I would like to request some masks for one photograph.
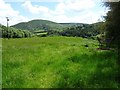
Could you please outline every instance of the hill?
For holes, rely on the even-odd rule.
[[[53,30],[58,31],[63,29],[65,26],[61,24],[54,22],[46,20],[41,20],[37,19],[39,20],[34,20],[27,22],[18,23],[18,24],[12,26],[10,27],[15,27],[15,28],[28,30],[33,32],[37,30],[37,31],[40,30],[46,30],[44,31]]]
[[[95,36],[101,33],[101,31],[104,31],[101,29],[104,29],[103,24],[103,22],[99,22],[91,24],[79,23],[58,23],[46,20],[42,20],[38,19],[36,20],[31,20],[33,21],[19,23],[15,25],[14,25],[10,27],[14,27],[18,29],[31,31],[33,33],[38,36],[44,36],[53,35],[51,36],[55,35],[70,36],[84,37],[88,37]]]
[[[22,22],[12,26],[10,27],[14,27],[20,29],[32,31],[32,32],[40,30],[41,32],[41,30],[44,31],[42,30],[49,31],[47,30],[61,31],[66,28],[70,27],[77,26],[89,25],[90,24],[78,23],[58,23],[51,21],[47,20],[43,20],[37,19],[36,20],[32,20],[28,22]]]

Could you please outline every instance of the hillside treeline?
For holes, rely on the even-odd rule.
[[[17,28],[9,27],[7,30],[7,27],[2,25],[0,27],[0,37],[5,38],[21,38],[32,37],[33,35],[33,33],[32,33],[27,30],[15,29]]]
[[[67,24],[68,25],[64,24],[63,23],[64,27],[61,27],[60,31],[58,28],[58,30],[54,30],[54,28],[48,29],[47,30],[45,29],[31,30],[33,29],[29,30],[27,29],[25,30],[13,27],[9,27],[8,31],[6,26],[1,25],[0,30],[1,28],[1,37],[6,38],[19,38],[32,37],[33,35],[36,36],[40,37],[53,36],[61,36],[76,37],[80,37],[87,38],[98,35],[99,34],[103,33],[104,29],[103,31],[104,23],[102,22],[98,22],[100,23],[88,24],[69,24],[71,25]]]
[[[103,31],[104,27],[103,29],[104,25],[104,24],[102,21],[101,23],[97,23],[89,25],[90,24],[86,25],[88,24],[83,25],[85,24],[81,25],[76,25],[65,28],[61,31],[57,31],[49,30],[48,31],[47,35],[58,35],[62,36],[75,37],[81,37],[86,38],[98,35],[99,34],[105,33],[103,32],[104,30]]]
[[[98,35],[99,33],[100,35],[100,30],[99,29],[95,29],[93,25],[89,26],[91,25],[87,26],[78,26],[70,27],[66,29],[61,32],[60,31],[60,35],[65,36],[71,36],[76,37],[74,36],[78,37],[82,37],[85,38]]]

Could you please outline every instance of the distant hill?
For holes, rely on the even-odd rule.
[[[15,25],[11,26],[12,27],[18,28],[19,29],[28,30],[33,32],[37,30],[37,31],[40,30],[46,30],[44,31],[52,30],[56,30],[54,31],[58,30],[56,31],[60,30],[61,31],[64,27],[65,29],[65,26],[61,24],[54,22],[46,20],[31,20],[33,21],[19,23]]]
[[[50,30],[57,31],[61,31],[66,28],[70,27],[77,26],[89,25],[90,24],[76,23],[58,23],[46,20],[42,20],[38,19],[36,20],[32,20],[28,22],[22,22],[12,26],[10,27],[14,27],[20,29],[32,31],[32,32],[37,31],[41,31],[45,30],[46,31]]]
[[[38,19],[36,20],[32,20],[28,22],[25,22],[19,23],[15,25],[11,26],[12,27],[23,30],[27,30],[32,32],[34,34],[38,36],[52,35],[56,35],[69,36],[88,37],[95,36],[103,32],[104,31],[104,27],[103,22],[99,22],[91,24],[79,23],[58,23],[46,20],[42,20]]]

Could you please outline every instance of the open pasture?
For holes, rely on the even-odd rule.
[[[105,50],[97,50],[98,46],[98,42],[94,40],[82,38],[74,37],[43,37],[39,38],[35,37],[33,38],[11,39],[2,39],[2,80],[3,88],[107,88],[115,88],[119,87],[119,83],[117,81],[117,75],[118,71],[116,62],[117,58],[117,56],[116,52]]]

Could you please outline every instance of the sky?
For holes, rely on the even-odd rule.
[[[0,24],[6,25],[6,21],[7,23],[6,17],[9,17],[9,25],[13,25],[22,22],[27,22],[31,20],[37,19],[48,20],[53,21],[59,23],[87,23],[89,24],[98,22],[103,20],[102,16],[105,16],[108,10],[105,7],[101,1],[102,0],[0,0]]]

